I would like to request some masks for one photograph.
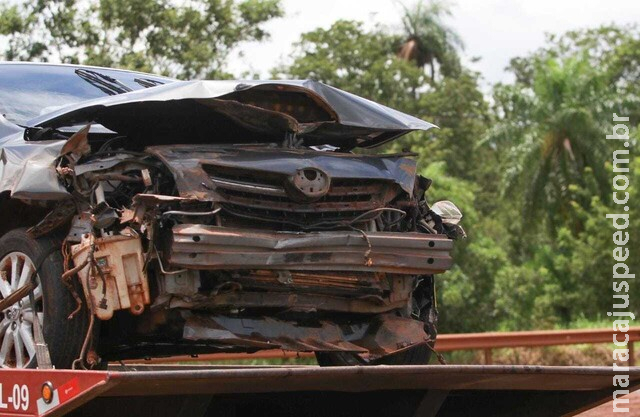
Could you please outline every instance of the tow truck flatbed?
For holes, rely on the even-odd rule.
[[[0,415],[5,416],[148,416],[253,416],[260,415],[303,416],[455,416],[464,415],[485,416],[549,416],[572,415],[612,399],[614,370],[609,367],[483,366],[443,365],[350,367],[284,366],[133,365],[112,367],[107,371],[37,370],[0,370]],[[630,392],[640,387],[640,367],[629,368]],[[42,393],[45,386],[54,389],[49,403],[44,401]]]

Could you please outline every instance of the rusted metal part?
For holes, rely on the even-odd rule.
[[[307,272],[291,271],[258,270],[233,274],[233,281],[240,283],[243,288],[251,288],[314,293],[338,294],[348,296],[381,295],[392,289],[386,274],[346,272],[336,273],[311,271]]]
[[[31,236],[36,239],[49,233],[57,229],[70,221],[71,218],[76,214],[77,210],[75,202],[71,199],[62,200],[56,204],[53,210],[46,215],[39,223],[29,228],[27,232]]]
[[[184,339],[197,341],[208,340],[221,345],[243,346],[259,349],[269,349],[278,348],[288,350],[305,352],[316,351],[338,351],[362,353],[369,353],[369,357],[373,359],[419,343],[424,343],[426,339],[422,322],[389,314],[377,315],[368,320],[353,320],[343,324],[322,320],[312,323],[306,323],[281,320],[270,317],[259,318],[220,316],[184,313],[187,315],[183,335]]]
[[[366,234],[368,241],[364,239],[361,233],[348,231],[315,232],[311,233],[261,232],[202,225],[178,225],[173,228],[173,236],[169,260],[172,265],[200,269],[280,269],[303,270],[385,272],[402,274],[425,275],[444,272],[451,267],[452,261],[449,254],[453,242],[443,235],[430,235],[419,233],[404,233],[374,232]],[[370,263],[365,261],[365,254],[369,248],[371,243]]]
[[[202,104],[228,117],[242,126],[253,131],[266,134],[278,135],[287,132],[291,132],[298,133],[304,130],[302,125],[293,117],[285,113],[259,107],[249,104],[245,104],[232,100],[209,99],[197,101]]]
[[[190,308],[207,309],[220,308],[227,309],[250,308],[285,308],[294,311],[308,312],[315,311],[323,311],[351,313],[373,314],[387,312],[406,307],[410,296],[407,291],[395,295],[396,299],[392,300],[378,296],[366,295],[359,298],[351,298],[314,294],[309,294],[294,292],[278,292],[272,289],[269,293],[264,291],[258,292],[243,290],[232,291],[211,296],[203,300],[193,296],[189,301],[173,297],[168,305],[173,308]]]
[[[253,271],[236,271],[235,273],[218,276],[213,273],[206,274],[204,280],[212,290],[200,294],[197,289],[188,292],[174,291],[168,293],[168,300],[161,291],[162,300],[159,304],[167,304],[172,307],[203,309],[273,308],[284,308],[288,310],[305,312],[326,311],[375,314],[408,307],[415,280],[404,275],[346,272],[339,273],[259,270]],[[181,275],[190,275],[194,273],[199,277],[198,271],[187,270]],[[201,280],[190,280],[199,287]],[[187,285],[182,288],[192,288]]]
[[[89,367],[89,369],[91,369],[98,365],[100,361],[100,357],[99,356],[95,350],[90,350],[86,355],[86,362]]]

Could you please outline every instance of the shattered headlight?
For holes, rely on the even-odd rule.
[[[440,217],[444,231],[450,239],[466,238],[466,234],[463,228],[459,224],[463,216],[459,208],[452,202],[445,200],[434,203],[431,208],[431,212]]]

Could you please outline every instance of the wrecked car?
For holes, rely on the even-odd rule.
[[[378,154],[368,151],[410,132],[433,128],[432,124],[315,81],[181,81],[129,71],[66,65],[1,63],[0,74],[0,367],[95,368],[114,360],[146,357],[221,352],[250,352],[273,349],[315,353],[320,365],[419,364],[428,362],[438,330],[434,275],[450,269],[453,240],[462,235],[460,211],[448,200],[430,205],[425,196],[432,181],[419,175],[413,154]]]

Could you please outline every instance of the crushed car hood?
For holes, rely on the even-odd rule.
[[[328,144],[347,149],[358,147],[374,147],[412,131],[430,129],[435,125],[363,98],[315,81],[300,80],[296,81],[192,81],[176,82],[143,90],[84,102],[63,108],[30,121],[29,127],[50,127],[55,128],[92,123],[97,123],[115,132],[134,138],[143,135],[155,134],[163,136],[178,135],[186,131],[198,136],[199,132],[207,132],[207,138],[200,143],[272,142],[290,134],[302,140],[307,146]],[[221,132],[230,125],[235,127],[233,142]]]

